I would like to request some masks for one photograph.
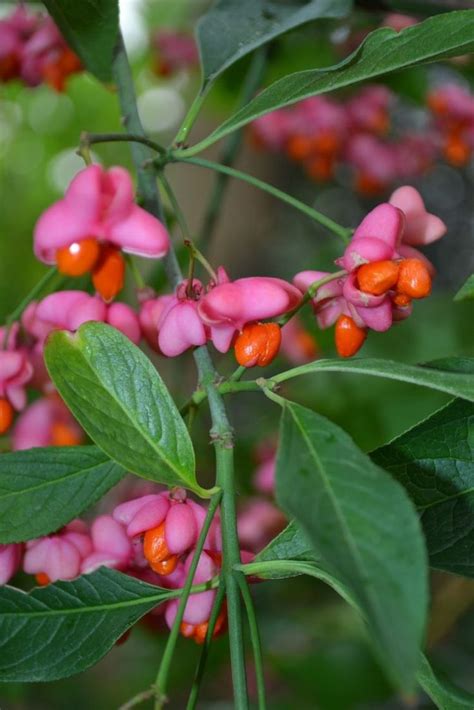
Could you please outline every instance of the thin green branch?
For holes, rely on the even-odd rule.
[[[255,177],[231,167],[200,158],[188,157],[179,157],[179,153],[172,153],[169,161],[180,162],[216,171],[246,182],[272,195],[278,199],[290,205],[320,224],[339,237],[347,244],[352,233],[352,229],[343,227],[318,211],[283,191]]]
[[[166,694],[169,672],[176,646],[185,609],[191,590],[194,577],[209,529],[222,497],[222,491],[218,491],[210,500],[205,520],[201,529],[187,577],[183,587],[173,625],[168,637],[162,659],[155,682],[156,695],[155,710],[161,710],[166,700]]]
[[[7,316],[5,323],[5,331],[2,346],[4,350],[8,344],[8,340],[12,325],[19,319],[29,304],[37,298],[54,279],[58,274],[56,267],[51,267],[35,285],[12,312]],[[64,279],[61,277],[60,285]]]
[[[133,142],[142,144],[165,156],[167,152],[165,148],[156,142],[151,140],[144,136],[139,134],[123,133],[90,133],[85,131],[81,133],[80,140],[80,144],[78,153],[82,155],[83,148],[88,149],[91,145],[100,143],[121,142]]]
[[[222,605],[225,595],[225,586],[222,581],[216,594],[209,621],[205,641],[202,647],[201,653],[188,700],[186,710],[195,710],[199,695],[211,644],[215,627]]]
[[[253,651],[257,689],[257,698],[259,710],[266,710],[265,682],[261,644],[259,630],[252,599],[248,585],[242,572],[234,571],[240,587],[248,619],[251,643]]]
[[[204,87],[202,87],[192,103],[173,142],[174,145],[179,148],[184,146],[187,140],[190,131],[195,122],[207,95],[210,85]]]
[[[236,525],[233,472],[233,455],[232,448],[227,448],[231,431],[222,399],[214,384],[218,377],[206,346],[194,350],[194,359],[198,368],[199,376],[208,396],[213,424],[213,436],[218,436],[221,443],[216,442],[216,455],[217,483],[223,488],[222,514],[223,548],[223,572],[228,600],[229,640],[233,670],[234,697],[236,710],[247,710],[248,702],[239,590],[233,575],[232,566],[240,562],[240,555]],[[132,134],[145,136],[138,114],[133,80],[123,42],[121,37],[117,47],[113,70],[119,91],[119,96],[124,124]],[[154,173],[147,168],[150,156],[150,148],[140,143],[131,143],[132,154],[137,171],[139,188],[143,199],[143,205],[149,212],[164,221],[164,214],[158,192]],[[183,278],[174,250],[172,248],[164,261],[168,279],[173,286],[177,285]],[[225,457],[222,453],[221,447],[225,450]]]

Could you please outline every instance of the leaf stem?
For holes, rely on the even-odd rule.
[[[202,86],[192,103],[173,142],[174,145],[179,148],[183,146],[186,142],[190,131],[201,109],[207,95],[210,85]]]
[[[170,162],[180,162],[216,171],[248,183],[270,194],[297,209],[311,218],[339,237],[347,244],[352,233],[352,229],[344,227],[318,211],[283,191],[253,176],[229,166],[219,164],[202,158],[186,157],[180,157],[179,152],[175,152],[170,155]]]
[[[155,683],[156,693],[155,709],[160,710],[166,700],[166,692],[169,672],[174,654],[185,609],[191,590],[196,569],[213,519],[222,497],[222,490],[213,495],[209,502],[207,513],[198,539],[196,545],[189,571],[184,585],[182,591],[173,625],[167,640],[161,663],[158,672]]]

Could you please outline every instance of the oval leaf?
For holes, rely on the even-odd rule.
[[[87,322],[74,335],[60,331],[54,332],[48,340],[45,350],[45,361],[51,377],[63,399],[94,442],[123,467],[143,477],[163,484],[184,486],[201,495],[208,495],[196,482],[194,452],[188,431],[168,391],[156,369],[140,349],[116,329],[103,323]]]
[[[386,28],[382,28],[372,32],[352,54],[337,65],[323,69],[311,69],[290,74],[272,84],[227,120],[205,139],[182,153],[186,156],[200,152],[226,135],[249,123],[262,115],[309,97],[328,92],[405,68],[474,51],[474,9],[440,14],[399,32]]]
[[[75,0],[44,0],[45,5],[72,49],[77,53],[87,70],[96,76],[99,80],[107,82],[112,80],[112,63],[114,55],[114,49],[118,38],[119,20],[118,0],[88,0],[82,3]]]
[[[421,662],[417,677],[419,683],[435,704],[439,710],[472,710],[474,707],[474,695],[454,686],[449,680],[436,675],[425,656],[421,654]]]
[[[372,358],[350,360],[336,359],[322,359],[284,372],[271,378],[272,382],[280,383],[298,376],[315,373],[321,371],[336,371],[387,378],[426,387],[466,399],[474,402],[474,358],[448,358],[427,363],[422,366],[410,365],[401,362]]]
[[[427,581],[426,556],[420,526],[415,510],[402,487],[358,449],[346,433],[323,417],[296,404],[286,402],[282,417],[276,474],[277,499],[302,527],[323,567],[348,593],[364,616],[380,659],[394,682],[405,690],[413,687],[425,622],[427,602]]]
[[[352,5],[351,0],[310,0],[304,3],[287,0],[277,3],[273,0],[219,0],[200,20],[197,26],[196,35],[200,53],[204,88],[227,68],[250,52],[286,32],[312,20],[320,18],[341,18],[348,14]]]
[[[125,631],[150,610],[170,597],[170,591],[144,583],[132,577],[107,568],[101,569],[68,582],[59,582],[40,588],[36,588],[28,594],[12,587],[0,587],[0,681],[52,681],[78,673],[93,665],[108,652]]]
[[[461,288],[456,294],[454,298],[455,301],[459,301],[471,299],[474,299],[474,274],[471,274],[467,279]]]
[[[371,454],[372,460],[390,472],[404,487],[419,511],[428,549],[431,566],[468,577],[474,577],[474,404],[461,400],[456,400],[394,440]]]
[[[0,543],[7,543],[25,541],[54,531],[66,524],[98,500],[125,475],[126,471],[95,446],[75,446],[71,447],[40,448],[1,454],[0,459]]]

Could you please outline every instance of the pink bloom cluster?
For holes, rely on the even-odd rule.
[[[180,354],[191,347],[204,345],[207,341],[211,341],[219,352],[225,353],[229,350],[236,335],[248,323],[278,316],[292,309],[301,299],[301,295],[295,287],[281,279],[269,277],[248,277],[231,281],[224,269],[220,267],[217,274],[217,281],[212,281],[206,288],[195,278],[191,284],[185,279],[173,293],[146,300],[142,305],[140,319],[143,331],[152,347],[167,356],[172,357]]]
[[[33,87],[45,82],[58,91],[63,91],[66,80],[70,75],[81,71],[82,67],[79,59],[66,44],[56,25],[49,16],[31,13],[21,4],[15,9],[11,15],[0,21],[0,81],[7,81],[19,78],[28,86]]]
[[[467,164],[474,151],[474,96],[467,90],[455,84],[445,84],[431,91],[428,96],[427,103],[435,118],[439,146],[445,159],[456,167],[461,167]]]
[[[158,76],[165,77],[171,76],[179,71],[196,68],[199,63],[199,57],[196,44],[191,34],[168,29],[158,29],[152,37],[152,47],[154,55],[154,60],[153,64],[155,72]]]
[[[377,194],[399,179],[405,179],[422,173],[432,162],[435,150],[435,141],[430,132],[403,135],[397,139],[385,137],[390,128],[390,112],[396,101],[395,95],[384,86],[372,85],[364,88],[346,100],[337,100],[323,96],[308,98],[286,109],[281,109],[257,119],[252,125],[253,136],[257,144],[271,150],[284,152],[293,160],[302,163],[310,177],[319,181],[326,181],[334,179],[338,165],[346,164],[352,169],[356,189],[364,194]]]
[[[386,87],[377,85],[367,86],[348,99],[339,101],[325,96],[308,98],[288,108],[278,110],[257,119],[251,126],[252,135],[256,144],[269,150],[286,153],[289,158],[302,164],[310,177],[319,181],[334,180],[338,166],[345,165],[350,168],[356,190],[365,195],[374,195],[382,193],[395,183],[416,177],[426,172],[440,155],[456,166],[463,166],[468,162],[474,149],[474,97],[466,90],[456,85],[446,84],[428,94],[428,106],[433,117],[424,132],[408,132],[387,137],[391,122],[390,114],[398,99]]]
[[[173,589],[180,589],[184,585],[194,553],[194,549],[206,516],[205,508],[187,497],[183,488],[172,491],[145,495],[119,504],[111,515],[101,515],[95,518],[89,526],[81,520],[76,519],[57,532],[25,543],[0,546],[0,584],[6,584],[21,567],[27,574],[35,575],[36,582],[42,586],[60,580],[71,580],[82,574],[90,573],[102,566],[117,569],[152,584]],[[211,589],[191,595],[186,606],[181,629],[183,635],[194,638],[198,642],[203,642],[216,592]],[[193,581],[198,584],[207,582],[219,573],[222,555],[220,521],[217,515],[211,524]],[[155,611],[162,614],[170,628],[175,618],[178,602],[173,600]],[[243,550],[242,559],[248,562],[254,555]],[[219,621],[218,630],[224,628],[224,614]]]
[[[319,288],[312,302],[319,326],[323,328],[331,327],[342,315],[351,318],[358,328],[383,332],[389,329],[393,322],[407,318],[412,311],[411,299],[398,300],[395,283],[378,295],[360,289],[360,268],[368,264],[402,263],[406,260],[414,260],[432,274],[434,270],[431,264],[416,247],[430,243],[442,237],[446,231],[446,225],[437,217],[427,212],[423,200],[417,191],[408,185],[395,190],[388,202],[379,205],[368,214],[357,228],[343,255],[336,263],[345,270],[347,274]],[[327,272],[315,271],[302,271],[294,277],[294,284],[304,292],[313,283],[327,276]]]

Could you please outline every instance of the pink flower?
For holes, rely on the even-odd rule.
[[[373,133],[377,135],[382,135],[386,133],[389,127],[390,121],[389,113],[390,105],[393,101],[394,97],[391,91],[384,86],[380,85],[373,85],[365,87],[347,101],[346,106],[349,117],[352,124],[352,130]]]
[[[385,27],[389,27],[393,29],[398,32],[409,27],[417,24],[418,20],[411,16],[398,13],[388,13],[385,17],[383,22],[381,26]]]
[[[161,76],[167,76],[177,71],[194,67],[198,65],[199,59],[197,47],[192,35],[167,29],[160,29],[155,34],[152,41],[157,53],[157,61],[155,65],[157,74]]]
[[[10,335],[5,349],[0,349],[0,399],[6,400],[15,409],[19,411],[25,407],[26,403],[26,396],[25,385],[30,381],[33,374],[33,369],[31,364],[28,359],[26,350],[17,344],[19,326],[16,324],[10,329]],[[5,335],[5,329],[0,327],[0,343],[3,343]]]
[[[276,458],[275,452],[273,454],[262,461],[255,472],[253,482],[257,490],[266,494],[274,494],[275,480]]]
[[[366,195],[374,195],[384,191],[397,177],[397,167],[396,151],[392,145],[370,134],[357,133],[350,137],[346,149],[346,161],[354,168],[356,179],[355,186],[358,191]]]
[[[78,519],[70,523],[58,533],[27,542],[23,563],[23,568],[26,573],[37,575],[38,584],[47,584],[61,579],[66,580],[75,578],[80,574],[82,561],[92,552],[92,543],[85,524]]]
[[[301,295],[296,288],[282,279],[267,277],[247,277],[231,282],[220,283],[209,291],[199,302],[198,312],[203,322],[209,326],[212,341],[219,352],[226,352],[230,346],[235,333],[240,331],[248,323],[277,317],[294,308],[300,301]]]
[[[37,400],[27,407],[23,413],[17,418],[12,434],[12,450],[21,450],[38,447],[55,446],[68,446],[80,444],[83,438],[83,432],[59,396],[54,394]]]
[[[169,357],[173,357],[181,354],[189,348],[204,345],[208,338],[207,330],[198,312],[198,301],[201,296],[202,284],[194,278],[190,296],[188,293],[189,289],[187,281],[182,282],[178,287],[175,295],[170,298],[165,296],[156,301],[163,306],[157,323],[158,335],[158,347],[160,352]]]
[[[98,165],[91,165],[79,172],[71,182],[64,197],[46,210],[39,219],[34,229],[34,248],[36,256],[42,261],[49,264],[56,263],[58,250],[91,238],[114,246],[126,252],[150,258],[162,258],[169,250],[169,239],[167,231],[160,221],[140,207],[134,204],[132,183],[129,173],[121,167],[113,167],[107,170]]]
[[[389,203],[403,211],[406,219],[403,235],[403,243],[412,246],[419,246],[429,244],[439,239],[445,235],[447,230],[445,223],[437,216],[427,212],[422,197],[416,189],[410,186],[403,186],[394,191],[389,199]]]
[[[38,338],[42,344],[45,338],[52,330],[59,329],[75,331],[84,323],[90,321],[105,322],[119,330],[137,345],[141,340],[141,331],[138,317],[130,306],[118,302],[107,305],[99,298],[80,291],[71,290],[56,292],[47,296],[28,311],[25,325],[30,333]]]
[[[23,545],[14,543],[15,544],[0,544],[0,585],[6,584],[15,574],[20,567]]]
[[[241,545],[250,550],[257,552],[261,549],[277,534],[283,529],[287,521],[284,515],[274,504],[267,500],[256,498],[250,498],[238,513],[238,534]]]
[[[123,527],[111,515],[103,515],[96,518],[91,526],[92,551],[82,560],[81,569],[81,573],[89,573],[95,570],[101,566],[117,569],[126,569],[131,561],[133,552],[132,544]]]
[[[216,593],[213,589],[190,595],[189,599],[186,605],[183,617],[183,622],[194,627],[203,624],[209,620]],[[212,579],[218,572],[219,568],[215,561],[207,552],[202,551],[195,574],[193,578],[193,584],[198,584],[206,582]],[[167,604],[165,615],[166,622],[169,628],[172,627],[176,614],[179,600],[173,600]],[[185,576],[188,574],[194,553],[192,551],[186,560],[184,568]]]
[[[254,121],[251,125],[251,134],[254,141],[258,147],[264,147],[270,150],[278,151],[283,150],[290,134],[290,126],[291,118],[289,112],[284,110],[278,110],[265,114]]]
[[[149,298],[142,302],[139,313],[139,321],[143,335],[149,346],[157,352],[161,352],[158,343],[158,325],[164,311],[168,308],[171,303],[176,304],[175,297],[171,295],[163,295],[156,298]]]

